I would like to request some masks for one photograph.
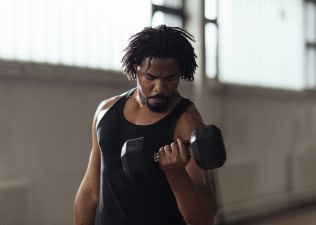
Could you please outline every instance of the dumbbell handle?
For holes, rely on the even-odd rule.
[[[160,157],[159,153],[161,152],[159,150],[158,152],[154,152],[154,162],[157,162],[155,163],[159,162]],[[191,148],[190,149],[190,144],[187,142],[188,143],[184,142],[187,147],[189,147],[188,150],[188,155],[191,156],[193,155],[193,152]]]
[[[222,166],[226,160],[226,153],[225,148],[220,129],[214,125],[210,124],[211,125],[204,126],[197,128],[192,132],[191,136],[190,141],[186,140],[182,141],[185,145],[190,146],[188,149],[188,155],[193,155],[197,165],[206,170],[211,169],[217,168]],[[144,137],[140,137],[138,138],[130,139],[125,142],[122,147],[121,154],[121,159],[124,172],[129,175],[145,173],[147,165],[151,167],[151,163],[155,162],[159,162],[159,152],[152,153],[151,151],[145,151],[144,149],[148,148],[144,143]],[[145,163],[148,158],[149,162]]]

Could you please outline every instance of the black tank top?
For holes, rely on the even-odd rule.
[[[164,174],[159,168],[158,164],[154,164],[154,167],[148,171],[147,176],[139,179],[130,179],[123,173],[121,162],[121,148],[126,140],[139,137],[144,137],[146,145],[145,151],[153,156],[153,153],[158,151],[161,146],[169,144],[173,141],[174,128],[178,118],[192,102],[186,98],[182,98],[181,102],[176,106],[174,110],[161,120],[151,125],[136,125],[126,120],[123,114],[123,110],[125,103],[135,89],[132,89],[124,95],[109,110],[101,120],[97,128],[97,135],[101,153],[100,190],[98,203],[95,220],[95,225],[182,225],[186,224],[178,210],[175,198]],[[148,160],[154,160],[151,156]]]

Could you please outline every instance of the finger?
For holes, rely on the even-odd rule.
[[[165,154],[165,152],[163,147],[161,147],[158,152],[160,156],[164,156]]]
[[[172,149],[170,145],[166,145],[163,147],[165,154],[171,154],[172,153]]]
[[[171,149],[173,154],[179,154],[179,146],[178,142],[174,142],[172,143],[171,144]]]
[[[183,154],[187,154],[187,146],[185,142],[178,138],[177,137],[177,141],[179,148],[179,152]]]

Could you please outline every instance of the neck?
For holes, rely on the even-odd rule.
[[[141,108],[146,107],[146,99],[144,95],[137,89],[136,90],[136,97],[135,95],[136,100],[139,104]]]

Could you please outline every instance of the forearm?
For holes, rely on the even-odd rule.
[[[86,192],[79,192],[76,196],[74,204],[74,225],[93,225],[94,223],[96,209],[98,198],[98,196],[96,196],[90,193]]]
[[[186,222],[192,225],[212,225],[217,211],[216,204],[215,195],[213,191],[205,188],[194,185],[189,175],[184,171],[183,173],[175,175],[170,174],[166,174],[169,183],[175,196],[179,209]]]

